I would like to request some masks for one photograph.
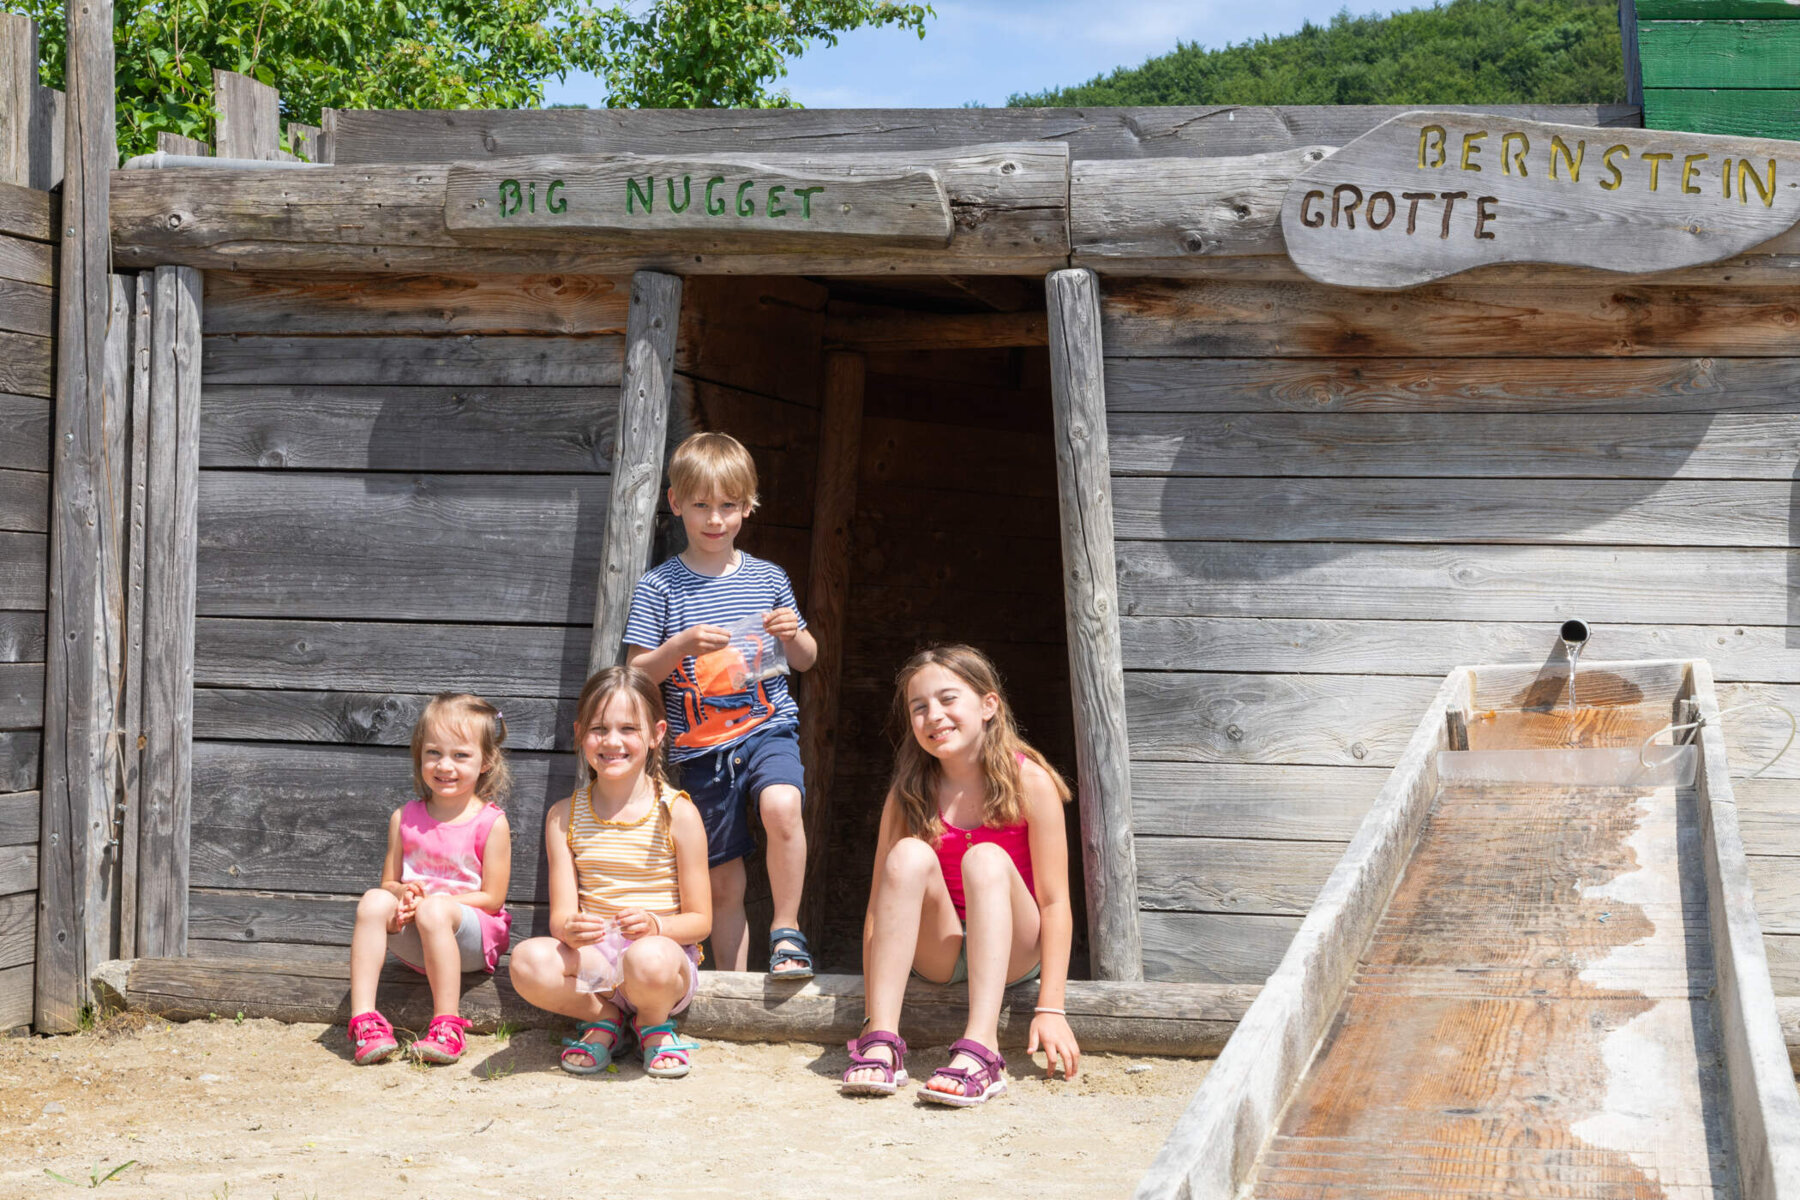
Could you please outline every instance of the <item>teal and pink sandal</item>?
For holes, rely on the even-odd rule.
[[[577,1039],[562,1039],[563,1049],[558,1062],[564,1071],[583,1076],[597,1074],[609,1066],[615,1053],[624,1049],[627,1041],[623,1027],[618,1021],[605,1019],[598,1021],[577,1023]],[[596,1029],[611,1034],[612,1041],[606,1043],[588,1041],[585,1036]],[[588,1059],[585,1063],[576,1060],[581,1057]]]
[[[671,1020],[663,1023],[645,1027],[634,1027],[640,1046],[646,1071],[650,1077],[672,1079],[686,1076],[691,1070],[691,1051],[699,1048],[699,1043],[677,1037],[675,1021]],[[660,1034],[667,1035],[667,1041],[655,1046],[648,1045],[647,1037]],[[658,1061],[671,1058],[676,1060],[673,1065],[657,1066]]]

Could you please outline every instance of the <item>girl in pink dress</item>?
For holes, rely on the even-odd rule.
[[[425,1035],[412,1043],[412,1054],[429,1063],[452,1063],[463,1055],[468,1021],[458,1015],[463,972],[493,970],[509,942],[510,914],[503,908],[510,877],[510,830],[498,803],[509,787],[510,776],[501,745],[505,737],[502,715],[489,703],[471,694],[443,693],[430,700],[416,725],[411,744],[416,797],[391,814],[381,886],[365,892],[358,906],[351,950],[351,1012],[349,1035],[357,1065],[382,1061],[398,1048],[391,1024],[373,1007],[378,979],[387,950],[429,979],[435,1013]]]
[[[1044,1049],[1050,1074],[1075,1075],[1080,1052],[1063,1007],[1072,929],[1063,807],[1071,793],[1043,756],[1020,738],[992,661],[971,646],[951,645],[918,652],[898,672],[894,712],[896,723],[912,733],[897,746],[895,770],[882,814],[864,940],[866,1032],[849,1044],[851,1063],[840,1088],[847,1094],[891,1094],[907,1083],[904,1041],[896,1034],[909,971],[933,983],[968,983],[969,1013],[963,1037],[953,1044],[951,1061],[933,1074],[920,1098],[958,1107],[976,1105],[1005,1090],[1005,1060],[998,1052],[998,1022],[1005,988],[1038,980],[1037,1001],[1026,1053]]]

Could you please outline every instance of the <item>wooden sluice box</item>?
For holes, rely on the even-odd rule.
[[[1770,1200],[1800,1196],[1800,1115],[1752,901],[1710,670],[1704,660],[1582,664],[1575,708],[1569,709],[1567,664],[1460,668],[1450,674],[1281,964],[1245,1017],[1140,1187],[1139,1196],[1272,1200],[1453,1200],[1500,1197],[1546,1200]]]

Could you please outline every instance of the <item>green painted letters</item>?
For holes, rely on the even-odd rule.
[[[633,212],[634,200],[641,203],[646,214],[652,212],[654,192],[654,176],[645,176],[645,187],[640,189],[635,178],[627,177],[627,215]]]
[[[498,184],[500,216],[508,218],[520,211],[523,206],[522,191],[519,181],[515,179],[504,179]]]
[[[738,216],[745,217],[755,216],[756,208],[754,199],[747,198],[747,193],[754,185],[754,180],[746,180],[739,185],[736,194],[736,212]]]
[[[671,211],[678,214],[686,211],[691,203],[691,175],[684,175],[682,179],[683,191],[681,202],[677,204],[675,198],[673,177],[669,177],[666,181],[668,196],[668,206]]]
[[[567,198],[558,196],[557,191],[566,187],[564,180],[558,179],[551,182],[545,192],[546,210],[556,215],[565,212],[568,206]]]
[[[802,205],[802,219],[811,219],[811,200],[813,196],[826,190],[822,185],[804,188],[792,188],[793,195],[801,199]]]
[[[784,206],[777,208],[778,195],[787,189],[782,185],[771,185],[767,196],[766,215],[771,218],[776,218],[786,215],[789,210]]]
[[[707,213],[714,216],[723,215],[726,211],[726,203],[723,197],[714,197],[714,188],[718,185],[726,182],[725,176],[715,176],[708,180],[704,195],[704,201]],[[715,198],[717,203],[715,208]]]

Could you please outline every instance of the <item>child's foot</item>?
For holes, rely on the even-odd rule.
[[[905,1042],[894,1033],[875,1029],[848,1043],[851,1065],[843,1074],[840,1089],[845,1095],[890,1095],[907,1084],[908,1078],[904,1068]]]
[[[433,1017],[425,1036],[415,1041],[410,1049],[415,1057],[428,1063],[449,1064],[458,1061],[466,1048],[465,1031],[472,1023],[468,1020],[451,1014],[440,1014]]]
[[[814,976],[812,953],[804,935],[796,928],[785,927],[772,930],[770,934],[770,960],[769,971],[771,975],[804,979]]]
[[[676,1037],[674,1021],[638,1027],[636,1032],[641,1048],[646,1073],[653,1078],[681,1078],[689,1073],[691,1063],[690,1052],[697,1044]]]
[[[971,1039],[963,1038],[952,1044],[953,1057],[950,1063],[934,1072],[919,1096],[923,1099],[959,1107],[973,1106],[1005,1091],[1005,1061],[999,1053]]]
[[[399,1047],[391,1025],[378,1011],[371,1010],[351,1018],[348,1028],[348,1036],[352,1045],[354,1062],[358,1065],[370,1065],[385,1060]]]

